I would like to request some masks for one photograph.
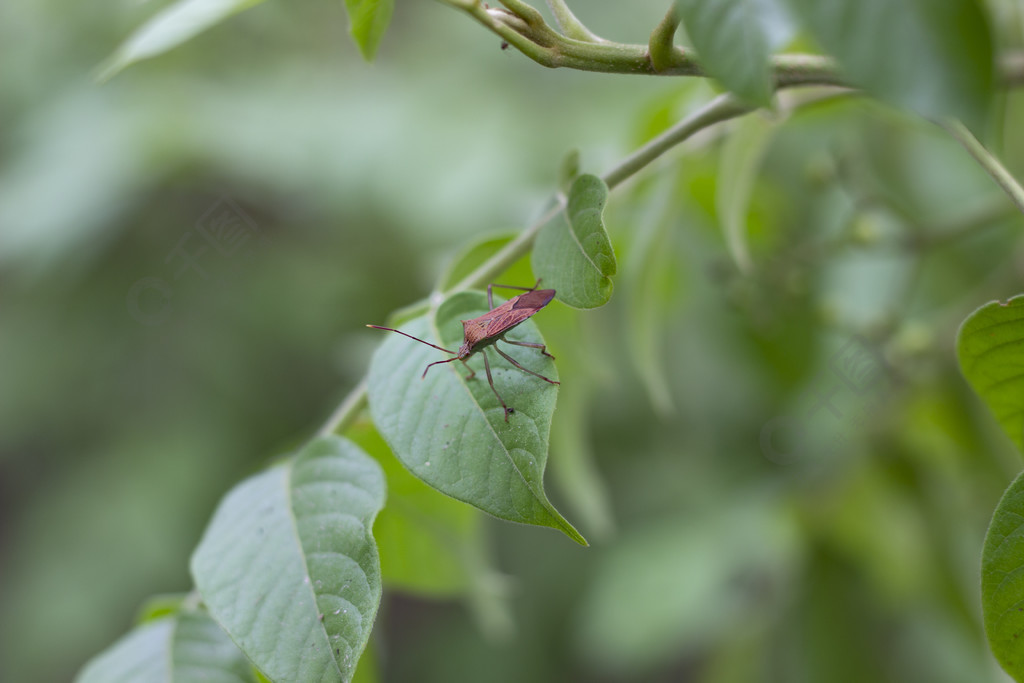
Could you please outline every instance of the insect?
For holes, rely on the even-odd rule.
[[[457,352],[435,345],[396,329],[369,324],[367,327],[395,332],[452,355],[453,358],[429,363],[424,370],[421,379],[425,377],[431,366],[460,360],[471,371],[466,380],[472,379],[476,374],[465,361],[477,352],[482,352],[488,383],[504,410],[504,418],[507,423],[514,409],[508,406],[497,391],[493,382],[486,349],[491,346],[501,356],[517,368],[554,385],[559,383],[523,366],[497,346],[498,341],[519,346],[538,348],[543,355],[554,359],[543,344],[505,339],[505,334],[535,314],[555,297],[555,289],[538,289],[540,279],[532,288],[492,284],[487,286],[487,298],[490,311],[474,319],[461,321],[464,329],[464,340]],[[497,307],[493,307],[493,287],[525,291]]]

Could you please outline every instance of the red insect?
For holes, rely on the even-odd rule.
[[[487,294],[490,311],[474,319],[461,321],[464,329],[464,340],[457,352],[435,345],[396,329],[373,325],[366,325],[371,328],[393,331],[454,356],[449,359],[433,362],[427,365],[421,377],[425,378],[430,367],[459,360],[468,368],[466,360],[478,351],[482,352],[487,379],[491,388],[504,410],[505,422],[514,410],[506,404],[494,385],[485,348],[492,347],[502,357],[521,370],[555,385],[560,383],[526,368],[496,345],[498,341],[514,345],[540,349],[543,355],[555,359],[546,350],[546,345],[506,339],[504,335],[512,329],[534,315],[554,298],[555,290],[549,289],[539,290],[540,279],[533,288],[529,288],[492,284],[487,286]],[[526,291],[497,307],[493,305],[492,287],[497,287]],[[466,379],[471,379],[476,375],[472,368]]]

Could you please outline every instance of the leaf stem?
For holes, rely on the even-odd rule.
[[[679,53],[675,50],[674,39],[681,20],[676,5],[673,1],[664,17],[651,33],[648,45],[648,50],[653,68],[660,73],[677,65]]]
[[[342,432],[350,426],[357,419],[359,414],[367,406],[367,380],[365,376],[349,393],[317,432],[318,438]]]
[[[579,21],[564,0],[546,0],[548,6],[560,31],[568,37],[587,42],[603,42],[602,38],[591,32],[583,23]]]
[[[1002,164],[970,131],[963,123],[957,120],[949,120],[942,125],[967,151],[1004,191],[1019,210],[1024,213],[1024,189]]]
[[[618,185],[673,147],[679,144],[697,132],[712,125],[753,111],[754,107],[743,103],[729,93],[716,98],[649,142],[604,174],[603,178],[610,189]]]

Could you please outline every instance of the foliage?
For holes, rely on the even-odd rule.
[[[72,12],[65,59],[92,64],[138,25],[96,72],[102,88],[41,60],[48,91],[9,75],[0,81],[14,125],[0,140],[11,159],[0,173],[1,454],[18,478],[7,496],[2,626],[0,679],[101,681],[648,680],[1000,681],[995,663],[1022,682],[1020,496],[1019,454],[1024,438],[1017,379],[1024,364],[1016,254],[1024,193],[1012,172],[1023,167],[1016,86],[1024,79],[1018,3],[753,0],[580,4],[578,18],[562,0],[549,0],[545,13],[517,0],[494,7],[472,0],[396,8],[391,1],[347,0],[334,8],[188,0],[98,13],[53,3],[13,9],[0,38],[14,58],[37,54],[17,25],[48,26],[51,13]],[[441,365],[463,341],[462,322],[488,313],[486,284],[529,285],[540,279],[557,299],[507,333],[509,360],[492,352]],[[148,591],[182,590],[149,600],[133,630],[82,666]],[[335,37],[345,12],[354,46],[339,64]],[[56,642],[67,643],[49,670],[30,670]],[[379,321],[425,341],[363,328]],[[575,71],[663,76],[656,80],[579,74]],[[61,467],[29,468],[35,452]],[[525,227],[509,230],[531,208],[539,215]]]

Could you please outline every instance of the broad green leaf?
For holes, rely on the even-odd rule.
[[[192,683],[196,681],[207,681],[211,683],[254,683],[257,679],[247,659],[221,628],[204,611],[190,610],[142,624],[87,664],[76,679],[76,683]]]
[[[236,13],[260,4],[263,0],[181,0],[162,10],[132,34],[100,68],[98,80],[107,80],[131,64],[163,53],[183,43]]]
[[[727,138],[722,151],[720,172],[716,186],[716,208],[730,254],[741,272],[749,273],[753,267],[747,240],[747,215],[753,190],[765,152],[779,126],[764,116],[746,116],[740,120]]]
[[[388,503],[381,512],[374,526],[374,535],[380,555],[382,578],[385,586],[419,595],[437,597],[453,597],[470,592],[476,568],[473,560],[481,554],[483,541],[482,516],[479,512],[434,490],[412,475],[401,465],[373,426],[367,423],[357,423],[346,434],[382,465],[388,486]]]
[[[369,62],[374,58],[380,42],[390,22],[393,10],[394,0],[345,0],[350,23],[349,32],[364,58]]]
[[[487,348],[494,385],[508,406],[514,410],[506,423],[504,412],[487,381],[481,352],[467,361],[475,376],[467,380],[468,370],[458,361],[432,368],[421,380],[426,365],[450,357],[401,335],[389,334],[371,360],[368,383],[371,417],[399,460],[418,478],[442,492],[502,519],[557,528],[584,545],[583,537],[548,503],[543,486],[551,420],[558,388],[514,367]],[[486,296],[479,292],[461,292],[444,301],[434,314],[408,321],[402,331],[443,348],[457,349],[464,335],[461,322],[488,312]],[[534,348],[501,345],[525,368],[557,381],[556,365]],[[527,320],[507,335],[515,341],[544,343],[532,320]]]
[[[982,557],[982,606],[986,634],[992,651],[1004,669],[1017,681],[1024,681],[1024,579],[1024,474],[1021,474],[1008,488],[995,511],[985,539]]]
[[[936,120],[954,116],[976,130],[985,124],[994,86],[994,64],[992,40],[981,5],[976,0],[910,1],[876,0],[790,0],[791,5],[824,49],[836,57],[852,83],[885,100]]]
[[[384,479],[380,466],[351,442],[334,436],[313,441],[295,457],[241,483],[223,499],[192,558],[191,569],[197,587],[210,612],[263,673],[273,681],[350,681],[371,631],[381,596],[380,565],[370,528],[384,501]]]
[[[593,308],[605,304],[610,298],[613,287],[611,276],[616,273],[616,258],[603,222],[603,211],[609,190],[603,180],[594,175],[586,174],[576,178],[569,192],[566,210],[543,227],[537,236],[532,255],[533,270],[543,281],[543,286],[555,289],[559,300],[576,308]]]
[[[772,18],[763,13],[762,0],[677,0],[677,6],[685,28],[696,49],[701,65],[728,89],[751,104],[762,106],[769,104],[773,88],[771,77],[770,50],[767,22]]]
[[[993,301],[977,309],[963,322],[958,333],[957,350],[961,370],[977,394],[983,399],[1018,449],[1024,452],[1024,296],[1017,296],[1004,303]]]

